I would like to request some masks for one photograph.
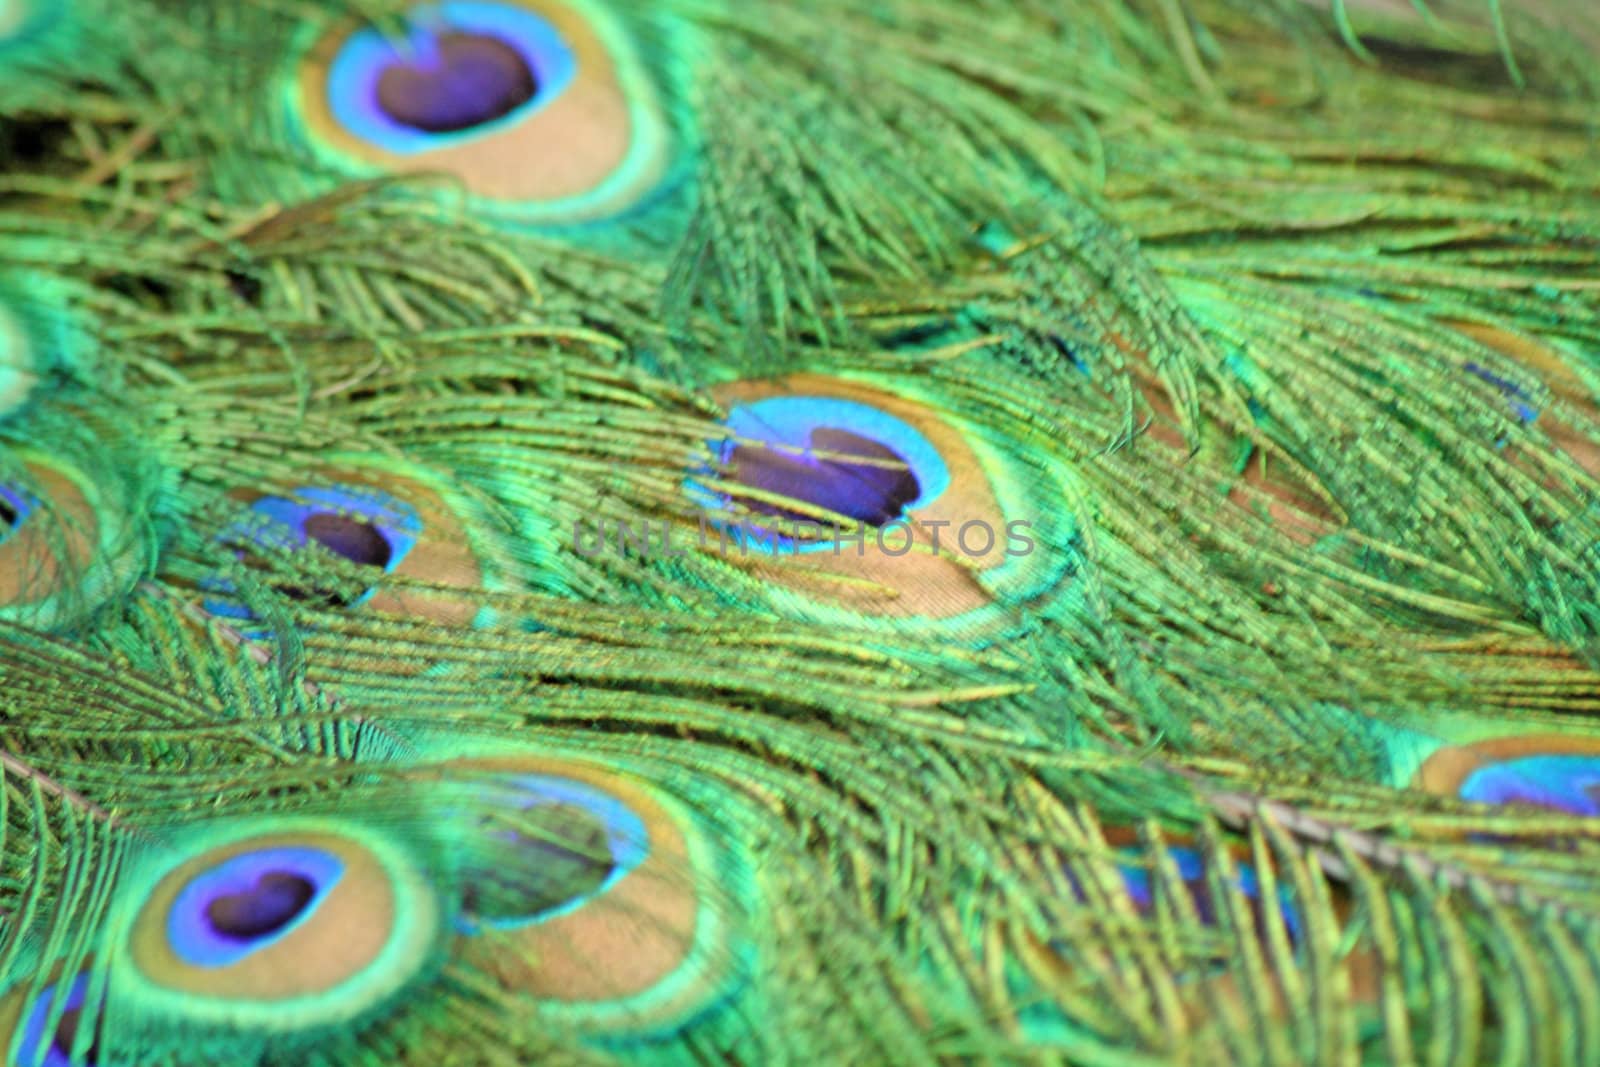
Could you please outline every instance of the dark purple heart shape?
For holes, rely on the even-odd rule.
[[[499,119],[532,100],[539,88],[534,73],[518,50],[503,40],[482,34],[446,33],[436,37],[429,55],[397,60],[382,71],[377,82],[378,107],[396,123],[425,132],[443,134],[470,129]]]
[[[84,1021],[84,1008],[74,1008],[62,1013],[52,1041],[52,1047],[63,1058],[68,1057],[76,1039],[78,1030]],[[88,1067],[94,1067],[98,1064],[100,1033],[102,1018],[97,1016],[94,1035],[82,1061]]]
[[[730,458],[732,476],[739,484],[816,505],[864,523],[881,526],[900,517],[906,505],[920,496],[920,487],[905,459],[883,444],[846,430],[824,427],[811,431],[810,447],[817,451],[834,454],[827,458],[793,452],[780,445],[737,444]],[[747,505],[758,513],[799,520],[806,517],[778,505],[751,501]]]
[[[217,897],[206,908],[206,919],[218,934],[235,941],[250,941],[268,936],[286,925],[302,912],[315,896],[317,887],[306,878],[290,872],[272,871],[261,875],[250,889]]]
[[[386,567],[392,557],[393,548],[381,530],[371,522],[331,512],[319,512],[306,517],[302,527],[307,537],[337,555],[355,564],[380,568]]]

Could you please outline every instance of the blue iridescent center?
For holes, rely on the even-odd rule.
[[[1587,816],[1600,816],[1600,756],[1569,754],[1527,756],[1479,767],[1464,779],[1458,792],[1462,799],[1489,804],[1521,804]]]
[[[25,522],[38,506],[38,502],[23,490],[0,482],[0,545],[4,543],[24,526]]]
[[[314,543],[352,563],[390,574],[400,565],[422,534],[422,521],[413,507],[372,489],[343,485],[330,487],[302,487],[285,496],[263,497],[251,506],[252,520],[233,524],[219,535],[221,543],[233,546],[253,545],[272,550],[295,551]],[[289,588],[283,591],[300,600],[320,599],[332,604],[355,607],[371,597],[374,587],[369,587],[353,598],[336,598],[325,591]],[[253,612],[233,599],[207,598],[205,608],[217,616],[240,619],[254,619]],[[213,580],[206,586],[211,592],[233,593],[232,583]]]
[[[912,425],[875,407],[858,402],[828,397],[789,396],[769,398],[733,407],[724,423],[731,436],[711,443],[712,453],[724,469],[717,481],[739,485],[812,505],[867,524],[881,527],[934,502],[950,487],[950,472],[938,449]],[[742,498],[742,505],[757,514],[776,518],[773,528],[780,531],[811,519],[800,511],[779,504]],[[732,498],[713,483],[694,485],[695,496],[716,507],[728,507]],[[808,547],[829,548],[831,541]]]
[[[328,100],[335,119],[353,135],[390,152],[406,155],[435,150],[502,130],[544,107],[568,88],[577,74],[577,58],[555,27],[534,13],[509,4],[482,2],[449,2],[413,9],[407,38],[400,43],[369,27],[352,35],[334,58],[328,81]]]
[[[498,808],[517,814],[528,829],[513,828],[492,817],[485,822],[496,863],[468,873],[466,908],[459,925],[465,932],[476,933],[483,929],[512,930],[568,914],[608,891],[643,862],[649,853],[648,830],[638,814],[608,793],[578,781],[544,775],[521,775],[503,780],[492,798]]]
[[[380,109],[397,123],[429,133],[452,133],[486,124],[513,112],[532,99],[537,90],[533,74],[514,47],[496,38],[447,32],[430,40],[428,51],[411,60],[392,63],[379,75],[377,90]]]
[[[1217,921],[1217,906],[1211,895],[1203,858],[1198,851],[1188,848],[1171,848],[1169,852],[1188,891],[1199,919],[1204,925],[1215,925]],[[1154,906],[1152,873],[1138,865],[1119,866],[1129,894],[1142,913]],[[1237,866],[1234,886],[1257,905],[1261,905],[1259,880],[1252,867]],[[1288,897],[1286,890],[1279,890],[1279,904],[1291,939],[1298,941],[1300,934],[1300,920]],[[1128,850],[1130,854],[1138,854],[1136,850]]]
[[[276,847],[236,855],[194,878],[179,892],[168,915],[167,929],[173,951],[186,962],[202,967],[227,967],[289,935],[314,914],[343,875],[344,863],[339,857],[318,849],[302,847]]]
[[[27,1014],[17,1051],[16,1064],[39,1064],[43,1067],[69,1067],[72,1061],[70,1056],[87,998],[89,975],[80,973],[68,987],[55,1028],[51,1033],[42,1059],[35,1059],[42,1045],[46,1045],[45,1033],[60,990],[60,983],[53,983],[40,991]],[[92,1044],[80,1062],[91,1066],[99,1063],[95,1048]]]

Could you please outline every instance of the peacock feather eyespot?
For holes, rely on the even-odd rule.
[[[358,32],[344,44],[330,71],[329,98],[335,117],[352,133],[399,154],[413,154],[494,129],[497,123],[514,121],[534,107],[555,99],[572,84],[576,59],[554,28],[538,16],[509,7],[457,5],[454,15],[442,9],[415,11],[410,39],[399,45],[372,28]]]
[[[185,961],[201,967],[226,967],[279,941],[312,917],[345,872],[339,856],[322,850],[299,847],[280,847],[239,854],[194,877],[176,896],[168,916],[168,934],[175,953]]]
[[[125,949],[114,961],[110,986],[140,1010],[187,1025],[208,1024],[290,1036],[324,1025],[348,1023],[376,1010],[428,969],[445,926],[438,893],[417,856],[397,841],[367,825],[342,820],[301,818],[251,820],[201,829],[178,840],[175,848],[149,857],[118,890],[118,917],[112,939]]]
[[[731,972],[724,901],[736,887],[727,884],[701,829],[672,801],[638,780],[590,764],[532,757],[463,758],[444,765],[452,778],[465,775],[472,784],[463,911],[456,926],[466,936],[458,955],[511,991],[527,995],[591,1032],[604,1033],[669,1028],[723,995]]]
[[[689,471],[686,493],[703,514],[700,544],[761,581],[803,594],[824,615],[840,610],[888,619],[948,620],[968,633],[990,632],[982,617],[1004,611],[1002,592],[1026,599],[1060,578],[1071,543],[1055,503],[1059,488],[1033,493],[1039,474],[1019,461],[1015,452],[992,448],[972,423],[909,391],[893,392],[883,384],[802,372],[779,379],[736,381],[711,390],[727,412],[724,435],[709,441],[709,461]]]
[[[460,924],[464,931],[509,930],[568,914],[604,892],[635,870],[648,855],[648,831],[642,819],[612,795],[577,780],[536,775],[517,775],[497,783],[490,789],[489,810],[475,826],[489,862],[468,869],[464,912]]]
[[[89,1010],[90,975],[85,971],[66,983],[59,979],[43,987],[22,1008],[10,1031],[14,1034],[13,1050],[7,1063],[43,1067],[99,1067],[99,1017]],[[78,1047],[86,1013],[91,1015],[96,1031],[81,1037],[86,1046],[80,1051]]]
[[[475,597],[449,594],[449,590],[479,591],[498,585],[502,563],[489,538],[486,523],[445,487],[424,479],[420,470],[367,457],[318,471],[318,480],[287,489],[236,495],[245,512],[217,535],[218,546],[251,564],[268,556],[328,553],[373,578],[368,585],[348,580],[337,589],[308,575],[283,578],[281,569],[274,579],[279,594],[301,602],[420,617],[448,625],[476,625],[488,616]],[[257,617],[232,580],[218,575],[203,582],[205,610],[224,618],[250,622]],[[401,588],[385,580],[392,578],[418,583],[418,589]]]
[[[0,473],[0,619],[12,619],[45,629],[67,625],[87,615],[129,584],[144,556],[144,545],[131,533],[131,521],[117,494],[117,487],[102,485],[77,465],[30,450],[18,450],[19,463]]]
[[[1528,807],[1582,816],[1600,816],[1600,740],[1558,735],[1530,735],[1496,738],[1440,748],[1423,761],[1412,782],[1417,788],[1475,803]]]
[[[827,396],[775,396],[732,407],[724,424],[731,436],[713,444],[715,458],[724,470],[723,481],[807,504],[871,526],[883,526],[903,518],[909,511],[929,506],[949,487],[950,475],[937,449],[915,427],[876,406]],[[748,499],[744,504],[751,512],[779,519],[778,528],[808,521],[807,514],[765,499]],[[827,550],[828,544],[797,544],[785,536],[782,541],[801,551]],[[724,493],[715,502],[725,508],[734,502]]]
[[[250,505],[251,519],[234,524],[219,535],[219,541],[244,558],[251,547],[280,552],[294,552],[316,546],[352,564],[380,575],[395,572],[422,534],[422,522],[414,507],[369,488],[344,483],[328,486],[301,486],[283,495],[261,496]],[[359,606],[371,598],[375,589],[371,586],[353,596],[315,587],[288,586],[280,590],[293,599],[346,607]],[[253,617],[248,607],[220,598],[206,600],[206,609],[219,616],[244,619]]]
[[[348,169],[381,173],[445,173],[458,179],[486,214],[511,222],[558,225],[606,219],[629,209],[658,185],[667,167],[668,135],[655,91],[624,36],[605,15],[588,4],[551,0],[450,1],[411,8],[404,40],[394,40],[375,27],[342,25],[325,32],[298,56],[295,109],[315,147]]]

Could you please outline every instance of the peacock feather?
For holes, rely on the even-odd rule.
[[[18,1067],[291,1064],[1600,1064],[1600,398],[1599,18],[1578,0],[494,0],[0,1],[0,1062]]]

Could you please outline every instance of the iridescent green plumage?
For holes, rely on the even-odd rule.
[[[1202,0],[562,3],[73,3],[0,44],[0,271],[0,1035],[9,1064],[1017,1063],[1595,1063],[1600,1058],[1597,494],[1600,490],[1594,17],[1553,3],[1389,6]],[[532,72],[471,116],[425,87],[500,69],[510,48]]]

